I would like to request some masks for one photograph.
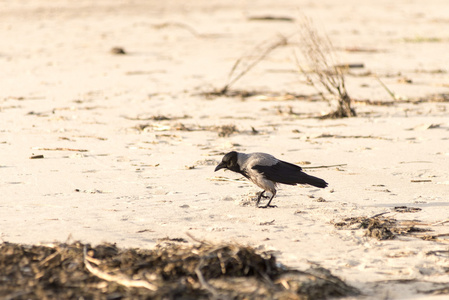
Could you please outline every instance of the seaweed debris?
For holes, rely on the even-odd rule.
[[[418,232],[430,231],[429,229],[414,227],[417,225],[423,225],[418,221],[399,221],[390,217],[381,217],[381,214],[371,217],[354,217],[346,218],[339,222],[333,222],[334,226],[339,229],[365,229],[365,236],[372,237],[381,240],[393,239],[400,235],[409,235]]]
[[[254,248],[235,244],[215,244],[203,242],[193,244],[184,242],[169,241],[159,244],[153,249],[119,248],[114,244],[103,244],[93,247],[81,243],[42,245],[26,245],[3,242],[0,246],[0,298],[7,299],[324,299],[330,297],[339,297],[359,294],[358,290],[350,286],[323,268],[315,268],[305,271],[291,270],[277,263],[275,257],[268,253],[258,253]]]

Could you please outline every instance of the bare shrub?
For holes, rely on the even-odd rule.
[[[357,116],[351,105],[352,101],[346,89],[344,73],[344,67],[337,63],[335,55],[335,49],[327,35],[320,35],[315,28],[311,20],[304,16],[301,24],[300,33],[300,51],[304,60],[309,64],[307,71],[300,63],[298,57],[296,57],[298,67],[305,76],[309,84],[313,86],[325,100],[330,102],[333,98],[338,101],[338,106],[336,110],[320,118],[340,118]]]

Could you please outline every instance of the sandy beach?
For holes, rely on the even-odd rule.
[[[364,293],[352,299],[446,299],[449,287],[449,55],[449,4],[444,0],[416,1],[298,1],[241,1],[234,3],[219,1],[122,1],[118,0],[0,1],[0,152],[0,237],[3,242],[30,244],[73,241],[96,244],[108,241],[122,247],[152,248],[162,237],[234,242],[274,253],[281,263],[299,269],[320,265]],[[318,119],[335,108],[335,103],[322,100],[298,70],[297,56],[302,42],[297,34],[304,16],[311,18],[317,29],[330,37],[340,64],[360,64],[345,75],[347,88],[358,116],[352,118]],[[256,209],[254,198],[259,189],[238,174],[213,170],[225,153],[233,150],[243,152],[266,152],[303,167],[308,174],[325,179],[330,185],[325,190],[306,186],[281,186],[273,201],[277,208]],[[336,226],[347,218],[370,217],[380,214],[399,224],[428,231],[399,232],[394,239],[380,240],[366,235],[358,226]],[[216,96],[206,95],[227,85],[229,73],[237,60],[249,61],[279,37],[288,37],[288,42],[272,51],[229,88],[230,93]]]

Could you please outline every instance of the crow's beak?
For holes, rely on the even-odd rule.
[[[226,164],[223,162],[222,162],[218,165],[217,166],[215,169],[215,172],[221,169],[226,168]]]

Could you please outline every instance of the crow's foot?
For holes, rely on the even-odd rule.
[[[276,205],[267,205],[269,204],[262,206],[256,206],[259,208],[275,208],[278,206]]]

